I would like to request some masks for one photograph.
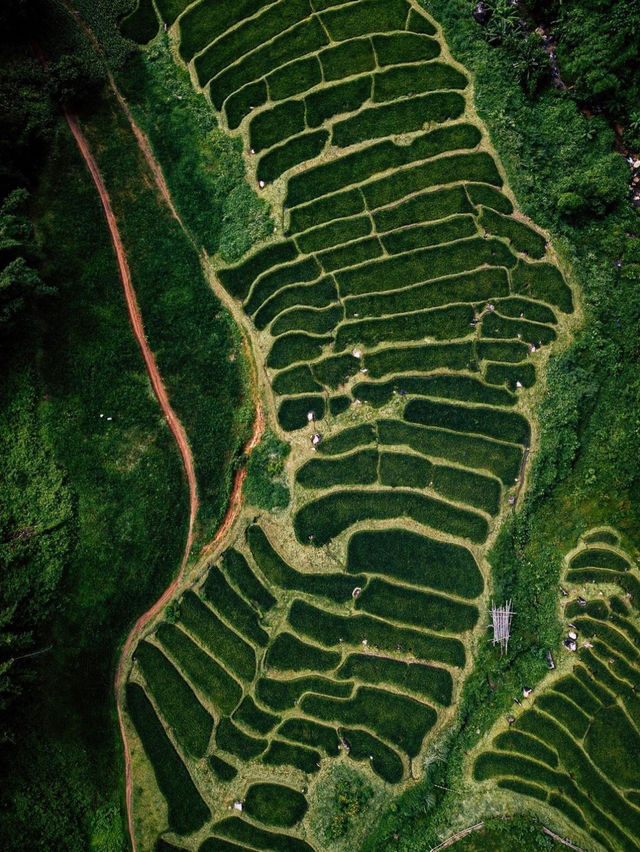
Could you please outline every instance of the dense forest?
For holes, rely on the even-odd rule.
[[[95,192],[64,124],[63,110],[70,107],[96,128],[110,127],[104,65],[63,5],[51,0],[5,0],[0,11],[0,494],[0,843],[4,849],[119,851],[128,847],[123,826],[121,764],[111,685],[117,650],[130,624],[164,589],[180,559],[186,515],[186,489],[178,456],[148,388],[143,365],[130,333],[112,249]],[[497,588],[510,597],[528,625],[498,667],[483,651],[467,685],[447,764],[439,763],[426,783],[438,806],[425,813],[423,785],[386,815],[369,848],[379,848],[400,818],[418,833],[435,828],[454,806],[442,789],[454,785],[464,750],[504,706],[516,683],[542,676],[542,651],[557,633],[554,609],[558,554],[575,533],[599,522],[615,523],[636,545],[640,481],[636,455],[640,431],[640,232],[637,210],[629,198],[630,168],[625,156],[640,153],[640,0],[509,1],[425,0],[424,7],[442,23],[455,56],[475,73],[478,103],[522,208],[550,231],[582,286],[584,321],[571,347],[549,365],[546,395],[541,403],[542,439],[525,508],[504,530],[493,554]],[[118,36],[118,17],[134,4],[105,2],[81,4],[126,92],[158,110],[154,144],[192,231],[211,252],[233,261],[271,228],[268,210],[245,186],[242,158],[197,103],[163,112],[159,81],[173,74],[160,51],[155,81],[147,77],[135,47]],[[225,489],[210,494],[209,530],[219,521],[248,420],[241,375],[228,363],[237,343],[226,319],[216,319],[217,365],[228,389],[215,403],[221,431],[202,452],[224,456]],[[280,489],[268,499],[286,503]]]

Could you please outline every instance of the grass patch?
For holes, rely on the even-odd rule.
[[[239,684],[214,660],[173,624],[162,623],[158,629],[156,634],[163,647],[167,650],[187,679],[193,684],[223,713],[230,713],[239,702],[242,694]]]
[[[169,828],[179,834],[188,834],[200,829],[210,817],[209,809],[198,792],[186,768],[168,738],[149,700],[141,687],[134,683],[128,683],[126,690],[127,709],[153,769],[157,783],[167,803]]]
[[[293,717],[288,719],[278,727],[277,733],[282,737],[311,748],[320,749],[330,756],[339,756],[339,740],[335,729],[304,718]]]
[[[223,553],[222,564],[227,576],[252,606],[262,611],[267,611],[275,605],[276,600],[258,579],[243,555],[234,549],[229,549]]]
[[[350,4],[336,9],[329,9],[321,14],[321,18],[333,41],[341,41],[370,33],[391,30],[404,29],[405,22],[407,17],[407,6],[404,0],[359,0],[359,2]]]
[[[338,329],[336,335],[336,348],[339,350],[358,345],[363,345],[372,348],[384,341],[410,341],[426,337],[436,340],[446,340],[468,336],[474,313],[471,305],[456,305],[447,307],[432,309],[387,317],[359,320],[342,324]]]
[[[314,55],[301,58],[276,69],[267,76],[266,80],[270,98],[274,101],[283,100],[313,87],[322,81],[322,69],[318,57]]]
[[[147,642],[143,642],[138,645],[134,657],[140,667],[145,679],[147,686],[167,724],[182,747],[193,757],[200,758],[206,753],[213,726],[213,719],[201,704],[186,681],[162,653],[159,649]]]
[[[349,540],[347,570],[352,573],[380,574],[420,586],[424,586],[470,599],[477,597],[484,588],[482,576],[471,552],[459,545],[434,539],[400,528],[386,530],[368,530],[355,533]]]
[[[234,130],[238,128],[242,121],[252,110],[265,104],[268,98],[268,92],[266,84],[264,80],[259,80],[253,83],[250,83],[244,86],[239,90],[228,97],[225,101],[223,107],[229,129]]]
[[[294,629],[328,647],[341,647],[343,643],[347,645],[360,646],[365,638],[372,647],[385,651],[409,653],[424,661],[437,661],[444,664],[462,668],[465,663],[465,653],[463,644],[457,639],[432,635],[408,628],[400,628],[385,621],[365,615],[340,616],[317,608],[300,600],[294,600],[289,615],[289,622]]]
[[[263,155],[258,162],[257,171],[257,179],[266,182],[273,182],[285,172],[306,161],[313,159],[321,154],[329,137],[329,132],[323,129],[314,132],[303,134],[287,141]]]
[[[279,720],[278,717],[258,707],[251,696],[247,694],[233,714],[233,719],[247,727],[263,735],[268,734]]]
[[[279,680],[271,678],[261,677],[256,684],[256,697],[267,706],[276,711],[282,712],[291,709],[297,704],[302,695],[308,692],[318,693],[331,696],[348,697],[352,691],[352,684],[342,683],[319,676],[309,676],[287,680]]]
[[[264,824],[285,827],[291,827],[297,824],[304,816],[308,808],[305,798],[301,793],[289,787],[278,784],[261,783],[251,785],[247,791],[243,801],[245,812],[252,818]]]
[[[227,717],[223,717],[218,724],[216,731],[216,746],[231,754],[235,755],[245,762],[263,753],[268,744],[266,739],[252,737],[246,734]]]
[[[471,341],[455,343],[431,344],[416,346],[388,347],[374,353],[367,353],[364,358],[364,362],[371,378],[379,378],[392,373],[401,373],[409,371],[429,372],[441,368],[446,368],[452,370],[463,370],[468,369],[474,358],[472,345]]]
[[[297,362],[315,360],[326,346],[334,339],[329,336],[314,336],[301,332],[292,332],[276,338],[267,358],[266,366],[272,369],[281,370]]]
[[[303,308],[293,308],[278,316],[271,328],[272,335],[277,336],[290,331],[299,331],[304,330],[317,335],[324,335],[331,331],[343,317],[343,309],[340,304],[323,309]]]
[[[290,431],[301,429],[309,425],[309,414],[313,415],[310,420],[322,420],[325,415],[325,401],[322,395],[287,398],[282,401],[278,410],[278,421],[283,430]]]
[[[302,466],[296,473],[296,481],[307,488],[320,489],[326,489],[339,485],[372,484],[377,481],[378,452],[373,449],[367,449],[337,458],[323,458],[313,457]]]

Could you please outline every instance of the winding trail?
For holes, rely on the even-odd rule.
[[[154,356],[148,344],[124,248],[108,193],[97,164],[91,152],[76,115],[65,109],[65,118],[98,192],[114,248],[131,326],[144,360],[146,369],[158,402],[180,452],[189,490],[189,521],[184,551],[178,572],[172,582],[150,608],[137,619],[124,642],[114,680],[117,714],[124,751],[125,769],[125,792],[128,828],[132,851],[137,852],[133,826],[131,754],[125,727],[122,694],[128,662],[140,635],[147,625],[173,597],[183,580],[194,537],[194,528],[199,506],[194,462],[185,429],[171,405]],[[211,553],[230,530],[242,507],[242,487],[246,473],[246,466],[236,472],[227,510],[222,523],[211,542],[204,547],[200,555],[204,557]],[[151,151],[148,141],[137,127],[129,110],[113,84],[114,89],[131,125],[137,140],[151,168],[160,193],[177,220],[184,227],[171,201],[162,172]],[[257,403],[253,432],[244,449],[248,455],[260,440],[264,430],[265,420],[261,405]]]

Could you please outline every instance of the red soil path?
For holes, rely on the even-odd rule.
[[[76,116],[65,110],[66,120],[92,177],[100,198],[115,251],[132,330],[140,348],[153,389],[180,452],[188,484],[190,505],[188,531],[182,560],[177,575],[158,600],[137,620],[124,643],[114,682],[118,719],[124,748],[127,821],[132,850],[136,852],[135,834],[133,828],[131,755],[125,727],[121,696],[128,662],[139,636],[149,622],[160,612],[173,596],[182,580],[193,542],[194,527],[199,505],[193,458],[185,430],[170,403],[153,354],[146,339],[142,320],[124,248],[106,187]],[[242,486],[247,468],[241,468],[236,474],[227,511],[224,519],[214,538],[202,551],[203,556],[209,554],[230,530],[241,508],[242,500]],[[174,216],[179,219],[168,193],[161,170],[154,158],[144,134],[138,129],[124,101],[118,97],[131,124],[139,144],[150,166],[161,194]],[[262,409],[258,404],[252,436],[244,449],[247,455],[259,441],[264,429],[264,415]]]

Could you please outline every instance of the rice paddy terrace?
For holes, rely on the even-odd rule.
[[[519,796],[538,809],[544,802],[573,836],[582,829],[586,849],[640,850],[640,698],[636,692],[640,681],[640,632],[638,625],[640,582],[638,567],[619,546],[617,535],[610,529],[589,533],[568,557],[563,586],[567,596],[562,600],[569,641],[575,641],[576,649],[564,653],[576,658],[560,668],[512,713],[512,725],[499,724],[500,732],[493,731],[491,748],[476,756],[472,774],[478,782],[492,783]]]
[[[420,775],[430,739],[450,717],[471,659],[475,630],[486,626],[485,554],[502,517],[517,500],[533,435],[526,407],[549,345],[565,332],[573,298],[542,234],[517,213],[487,136],[474,113],[469,77],[451,58],[438,27],[418,6],[406,0],[238,0],[231,2],[160,0],[156,4],[196,82],[207,93],[225,128],[243,139],[252,180],[273,201],[279,223],[274,237],[235,266],[218,270],[218,277],[251,335],[274,428],[291,441],[292,511],[259,517],[250,507],[238,537],[179,601],[177,622],[157,624],[138,646],[126,694],[135,760],[136,814],[143,845],[160,834],[157,849],[186,848],[208,852],[255,850],[307,852],[324,848],[308,824],[309,791],[333,760],[349,760],[389,789],[401,789]]]

